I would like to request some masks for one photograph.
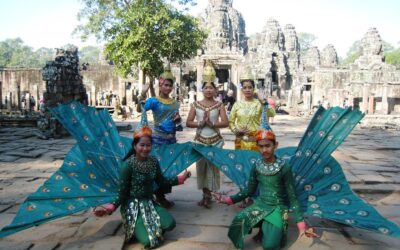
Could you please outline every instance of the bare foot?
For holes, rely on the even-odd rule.
[[[262,230],[260,229],[258,233],[254,236],[253,237],[252,239],[256,242],[258,243],[261,242],[263,234],[262,235]]]

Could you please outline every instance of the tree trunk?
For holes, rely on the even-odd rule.
[[[150,76],[149,75],[150,87],[150,92],[152,97],[156,96],[155,90],[154,88],[154,84],[155,80],[154,77]]]

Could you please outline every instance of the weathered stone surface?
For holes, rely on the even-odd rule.
[[[363,230],[359,230],[348,227],[344,229],[347,234],[349,235],[350,239],[356,246],[373,247],[375,246],[375,249],[397,249],[400,244],[400,240],[396,238],[389,237],[384,235],[376,234]]]
[[[2,154],[2,157],[0,158],[0,162],[13,162],[20,158],[21,157],[15,156],[14,156]]]
[[[328,68],[333,68],[337,67],[338,63],[338,58],[336,50],[332,44],[329,44],[322,50],[320,59],[321,61],[321,67]]]
[[[25,250],[32,249],[30,248],[34,245],[32,243],[26,242],[18,242],[2,240],[0,243],[1,249],[7,250],[5,249],[20,250]]]
[[[47,242],[41,243],[37,243],[29,250],[53,250],[60,246],[60,243],[57,241],[49,241]]]

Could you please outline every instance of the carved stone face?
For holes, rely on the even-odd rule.
[[[383,45],[382,40],[378,32],[375,28],[370,28],[364,37],[361,42],[362,52],[363,55],[381,55],[383,52]]]

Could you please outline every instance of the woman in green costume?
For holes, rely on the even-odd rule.
[[[223,203],[230,205],[241,201],[247,197],[252,197],[259,186],[260,195],[251,206],[244,209],[235,216],[229,229],[228,235],[237,249],[243,249],[245,235],[250,233],[252,228],[257,226],[261,226],[262,234],[261,242],[264,249],[280,249],[285,242],[288,220],[288,212],[289,208],[285,202],[285,197],[289,198],[290,207],[294,212],[294,216],[299,232],[299,237],[305,234],[308,236],[317,236],[310,230],[306,230],[306,226],[300,206],[295,193],[293,177],[290,166],[282,159],[276,157],[274,152],[278,145],[274,133],[269,130],[258,130],[255,135],[258,150],[262,157],[256,160],[251,170],[247,188],[236,194],[237,195],[223,197],[219,194],[214,194],[217,200]]]
[[[190,177],[190,172],[186,172],[182,175],[174,178],[168,179],[163,176],[161,172],[159,163],[156,158],[149,155],[152,147],[152,142],[151,138],[152,132],[150,128],[145,126],[134,133],[134,139],[132,145],[132,149],[124,159],[121,169],[121,173],[118,196],[113,203],[107,204],[95,210],[95,216],[102,216],[113,213],[121,204],[121,209],[120,209],[124,224],[125,230],[125,241],[127,242],[135,238],[146,248],[153,248],[159,246],[163,240],[163,232],[172,230],[176,224],[174,219],[167,211],[152,200],[153,194],[153,187],[154,181],[160,187],[183,184],[186,179]]]

